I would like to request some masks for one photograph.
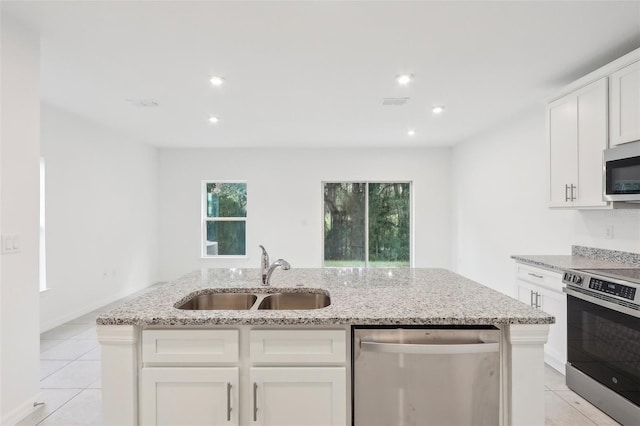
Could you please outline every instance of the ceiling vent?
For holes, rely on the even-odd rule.
[[[382,105],[385,106],[402,106],[406,104],[410,99],[409,97],[404,97],[400,98],[383,98]]]
[[[159,104],[156,100],[152,99],[126,99],[127,102],[134,106],[141,108],[152,108],[157,107],[160,105]]]

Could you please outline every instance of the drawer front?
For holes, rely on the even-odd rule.
[[[516,275],[518,279],[523,281],[555,291],[561,292],[564,285],[562,281],[563,274],[560,272],[556,272],[521,264],[517,264],[516,271]]]
[[[256,364],[334,364],[346,362],[346,330],[251,330],[250,335],[250,362]]]
[[[209,364],[238,362],[239,356],[239,330],[191,330],[179,329],[177,330],[143,330],[143,337],[142,357],[145,364],[150,365],[172,364],[177,363]]]

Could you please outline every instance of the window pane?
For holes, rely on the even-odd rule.
[[[206,198],[207,196],[206,213],[207,217],[246,217],[246,206],[247,200],[246,187],[246,183],[206,183]]]
[[[246,221],[207,221],[206,228],[206,255],[210,256],[223,255],[246,255],[245,237],[246,233]]]
[[[410,183],[369,183],[369,260],[370,266],[410,266]]]
[[[324,252],[325,266],[365,266],[365,183],[325,183],[324,188]]]

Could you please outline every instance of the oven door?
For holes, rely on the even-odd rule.
[[[640,201],[640,142],[634,142],[632,143],[624,144],[604,151],[604,192],[603,196],[605,200],[614,201]]]
[[[567,294],[567,334],[568,346],[567,358],[569,364],[635,404],[640,406],[640,318],[621,312],[630,309],[592,296],[566,289]]]

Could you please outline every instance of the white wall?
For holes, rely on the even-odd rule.
[[[79,117],[49,105],[42,104],[42,151],[45,162],[47,285],[50,290],[41,295],[41,317],[42,331],[46,330],[154,283],[157,279],[159,232],[158,152],[156,148],[129,139]]]
[[[39,314],[38,310],[39,192],[39,39],[37,35],[22,26],[3,13],[1,20],[1,130],[0,227],[2,235],[18,235],[21,248],[19,253],[1,255],[0,318],[0,424],[10,424],[30,411],[39,394]]]
[[[160,154],[161,174],[160,208],[161,222],[161,279],[171,279],[205,265],[213,267],[259,267],[259,244],[263,244],[274,259],[280,257],[287,259],[295,267],[320,267],[322,263],[322,180],[412,180],[415,197],[415,267],[449,267],[451,250],[450,237],[451,224],[450,205],[450,149],[444,149],[308,149],[162,149]],[[200,260],[201,231],[200,198],[201,180],[246,180],[248,185],[247,258],[235,260],[224,259]]]
[[[454,197],[452,202],[454,215],[454,267],[456,272],[509,294],[513,294],[513,265],[512,254],[570,254],[572,244],[634,252],[640,251],[640,210],[601,211],[555,210],[547,208],[547,173],[544,105],[540,104],[517,116],[508,124],[489,133],[456,146],[452,153]],[[614,225],[614,239],[605,239],[606,225]]]

